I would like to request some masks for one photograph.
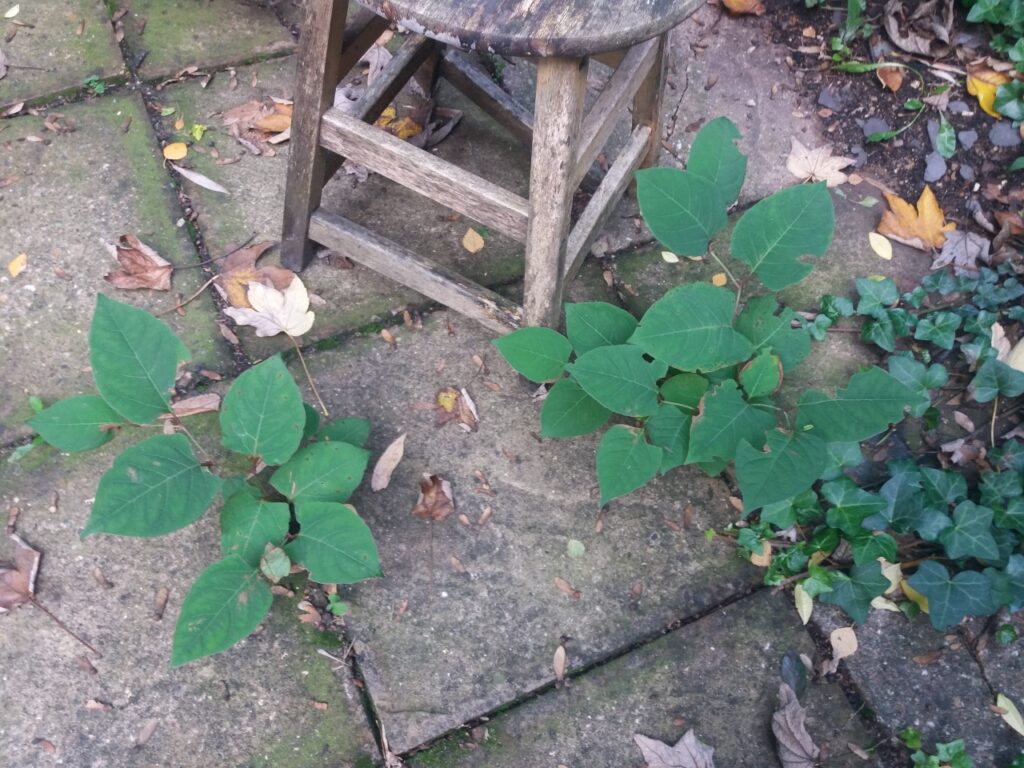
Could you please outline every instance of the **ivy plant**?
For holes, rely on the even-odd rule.
[[[240,458],[217,463],[211,460],[179,418],[171,418],[171,397],[179,366],[190,358],[188,350],[165,324],[146,312],[99,295],[89,334],[90,362],[98,394],[76,396],[52,404],[28,422],[46,442],[67,453],[89,450],[105,445],[121,428],[169,423],[175,427],[126,448],[99,481],[92,512],[81,536],[104,534],[151,538],[184,528],[199,519],[220,495],[221,558],[199,574],[184,600],[175,630],[171,666],[177,666],[227,649],[251,633],[268,613],[272,602],[271,585],[288,576],[296,565],[307,571],[311,580],[329,584],[349,584],[380,575],[378,552],[370,529],[347,501],[363,477],[370,454],[362,447],[369,433],[369,422],[351,417],[320,425],[319,414],[306,404],[280,356],[272,357],[240,374],[225,395],[218,415],[222,445]],[[245,467],[239,475],[212,472],[233,464]]]

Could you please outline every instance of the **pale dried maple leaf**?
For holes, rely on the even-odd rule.
[[[0,565],[0,613],[6,612],[16,607],[33,601],[36,581],[41,555],[38,551],[28,545],[16,534],[10,533],[9,537],[14,545],[13,563],[9,565]]]
[[[947,233],[956,230],[956,224],[945,220],[945,216],[929,186],[926,185],[915,206],[907,202],[895,194],[884,193],[890,209],[884,213],[877,229],[878,233],[920,250],[927,250],[941,248],[945,242]]]
[[[979,262],[987,265],[990,261],[990,241],[972,232],[958,230],[947,233],[940,253],[934,258],[931,269],[935,270],[940,269],[952,264],[954,273],[959,276],[977,276],[980,271]]]
[[[261,282],[284,291],[290,284],[295,275],[293,271],[272,265],[256,266],[257,261],[276,243],[269,241],[264,241],[238,249],[230,254],[224,259],[220,274],[214,279],[214,285],[220,294],[231,306],[245,308],[250,306],[247,295],[247,287],[252,282]]]
[[[647,768],[714,768],[713,755],[714,749],[703,743],[696,737],[692,728],[673,746],[639,734],[634,734],[634,741],[640,749],[646,762]]]
[[[779,707],[772,717],[772,730],[777,742],[777,753],[784,768],[814,768],[819,751],[807,731],[805,725],[806,712],[791,687],[783,682],[779,689]]]
[[[287,289],[283,292],[273,287],[254,282],[248,285],[247,297],[252,308],[228,307],[223,311],[240,325],[248,325],[254,327],[257,336],[268,337],[283,333],[292,337],[300,336],[311,329],[316,314],[309,310],[309,298],[305,286],[298,277],[294,277]]]
[[[810,149],[805,146],[796,138],[791,138],[791,152],[787,159],[787,169],[796,177],[802,181],[824,181],[831,188],[846,182],[849,176],[841,170],[855,162],[852,158],[832,156],[832,147],[827,145],[814,149]]]
[[[129,290],[136,289],[147,289],[165,291],[170,290],[173,265],[158,254],[150,247],[140,241],[135,235],[125,234],[119,237],[118,244],[108,244],[108,249],[120,264],[121,268],[104,275],[105,280],[118,288]]]

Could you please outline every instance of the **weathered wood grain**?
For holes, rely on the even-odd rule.
[[[363,5],[411,30],[464,49],[492,50],[505,55],[579,57],[628,47],[666,32],[704,4],[707,0],[473,0],[359,0]]]
[[[587,59],[545,58],[538,62],[534,133],[531,161],[529,212],[524,281],[524,322],[528,325],[558,326],[563,288],[563,275],[573,195],[576,186],[573,182],[587,79]]]
[[[398,94],[413,75],[435,53],[438,44],[433,40],[420,35],[411,35],[385,66],[354,105],[347,110],[351,114],[367,122],[373,122]]]
[[[525,199],[493,183],[419,148],[415,147],[336,108],[332,108],[325,113],[321,121],[320,136],[322,145],[334,153],[347,157],[392,180],[456,211],[481,222],[520,241],[525,240],[529,207]]]
[[[315,241],[364,265],[394,280],[479,322],[493,331],[503,334],[518,328],[521,322],[521,308],[509,300],[414,252],[359,226],[337,214],[319,209],[311,218],[310,235]]]
[[[532,144],[533,126],[533,116],[528,110],[516,101],[490,78],[487,74],[471,64],[463,53],[450,48],[440,65],[440,74],[466,96],[479,106],[528,148]]]
[[[669,34],[664,34],[657,41],[657,58],[637,92],[633,101],[632,118],[632,126],[647,125],[651,130],[648,148],[642,162],[642,167],[651,167],[656,165],[660,149],[660,142],[662,134],[662,111],[669,47]]]

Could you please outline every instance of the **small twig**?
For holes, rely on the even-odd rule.
[[[212,459],[212,457],[192,434],[184,424],[175,416],[174,422],[174,426],[181,429],[182,431],[192,442],[207,459]]]
[[[325,416],[329,416],[329,412],[322,399],[315,384],[314,380],[307,366],[300,347],[297,340],[289,334],[286,334],[293,344],[312,391],[317,400],[322,412]]]
[[[211,265],[217,262],[225,259],[247,247],[255,238],[257,234],[253,233],[247,239],[247,240],[237,247],[220,256],[210,258],[193,265],[179,266],[175,267],[175,271],[190,269],[200,268]]]
[[[72,630],[60,619],[33,596],[30,603],[40,610],[52,620],[65,632],[98,656],[102,657],[99,651]]]
[[[216,280],[217,276],[214,276],[204,283],[196,292],[183,302],[179,302],[174,307],[157,314],[162,315],[170,314],[179,310],[197,298]]]
[[[990,423],[990,444],[993,449],[996,445],[995,433],[996,431],[996,424],[998,411],[999,399],[998,394],[994,397],[992,415]]]

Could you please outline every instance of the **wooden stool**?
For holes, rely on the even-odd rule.
[[[364,7],[346,24],[348,0],[306,0],[307,12],[299,49],[281,255],[285,266],[299,271],[310,262],[317,244],[324,245],[502,333],[524,325],[558,325],[564,283],[576,274],[585,256],[638,167],[652,165],[657,157],[668,32],[705,0],[359,0]],[[523,308],[408,249],[320,207],[322,188],[345,157],[525,244],[525,298]],[[407,82],[416,73],[430,85],[435,73],[443,76],[532,149],[528,200],[371,125]],[[414,32],[354,106],[345,112],[333,106],[335,87],[392,21]],[[537,60],[536,112],[532,115],[465,59],[460,49],[471,48]],[[631,100],[633,131],[570,232],[572,197]],[[589,56],[616,68],[588,115],[583,116]]]

